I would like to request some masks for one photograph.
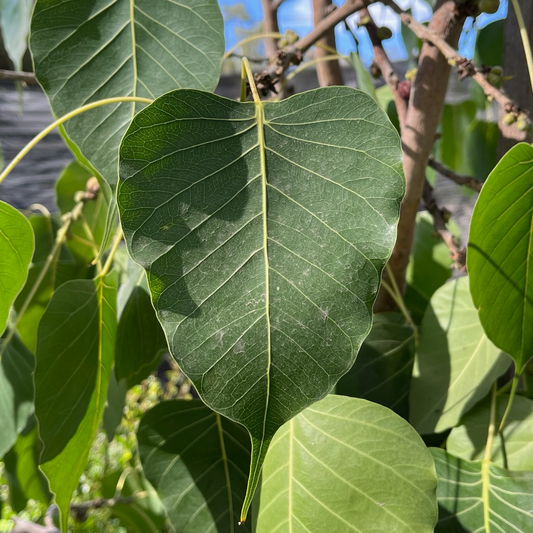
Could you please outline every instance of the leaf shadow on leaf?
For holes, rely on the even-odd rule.
[[[509,268],[514,268],[515,270],[510,275],[505,272],[504,264],[499,264],[494,261],[489,254],[476,244],[469,240],[468,246],[469,250],[474,250],[484,258],[492,267],[496,268],[495,277],[497,276],[506,280],[506,284],[509,284],[513,289],[517,291],[520,297],[525,297],[527,302],[530,306],[533,306],[533,298],[526,292],[524,295],[524,289],[517,284],[512,278],[512,275],[516,273],[516,264],[513,262],[509,262]]]
[[[213,160],[207,148],[202,163],[198,163],[198,152],[194,149],[200,133],[192,128],[189,135],[183,135],[183,123],[178,136],[173,136],[171,141],[155,147],[160,158],[140,169],[139,164],[154,157],[152,147],[147,148],[148,155],[144,155],[141,147],[122,143],[120,172],[122,176],[131,176],[141,171],[150,177],[141,186],[133,185],[129,178],[118,183],[122,224],[136,229],[130,245],[137,262],[147,270],[147,274],[155,305],[160,314],[175,314],[190,318],[200,317],[202,302],[195,302],[189,291],[186,278],[190,272],[183,267],[194,262],[193,258],[211,254],[228,242],[220,242],[214,250],[206,250],[210,242],[203,233],[205,223],[215,220],[239,222],[246,211],[249,198],[247,177],[252,174],[248,166],[256,167],[255,158],[246,158],[241,155],[250,148],[245,145],[245,135],[236,134],[232,119],[231,109],[217,108],[219,112],[216,131],[211,133],[212,139],[203,142],[207,145],[213,142],[225,146],[224,150],[217,151],[217,155],[224,154],[223,159]],[[164,139],[171,133],[168,123],[168,112],[153,105],[144,111],[142,123],[134,121],[128,133],[128,137],[143,127],[144,122],[150,122],[151,137]],[[127,199],[136,196],[144,196],[146,205],[153,206],[151,215],[128,210]],[[200,178],[212,167],[217,169],[212,178],[212,183],[207,187]],[[188,105],[183,104],[178,115],[186,116],[192,112]],[[162,271],[161,264],[167,266],[164,276],[155,276],[152,271]],[[179,172],[179,181],[168,177],[171,172],[175,175]]]
[[[433,430],[445,407],[451,379],[451,369],[450,358],[447,335],[447,331],[440,326],[439,320],[430,302],[426,310],[424,319],[427,323],[431,323],[434,342],[434,346],[438,346],[440,350],[446,351],[447,357],[442,359],[438,374],[439,383],[438,387],[427,388],[425,402],[426,406],[431,406],[431,410],[426,411],[425,417],[417,421],[415,427],[423,424],[425,419],[429,417],[433,419]],[[412,376],[411,391],[416,380],[422,383],[431,382],[435,375],[435,361],[431,358],[425,358],[417,354],[416,364],[418,368],[418,374]],[[435,431],[422,431],[422,434],[429,434]],[[443,389],[446,391],[441,397],[437,399]],[[453,316],[453,308],[454,304],[452,304],[452,309],[449,316]],[[410,403],[414,399],[410,397]]]

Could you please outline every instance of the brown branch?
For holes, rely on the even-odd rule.
[[[431,155],[428,160],[428,166],[432,168],[442,175],[448,178],[453,181],[459,185],[465,186],[477,192],[480,192],[483,184],[479,181],[472,177],[459,174],[434,159]]]
[[[442,112],[451,68],[445,58],[435,46],[425,42],[420,53],[418,71],[411,88],[408,107],[404,126],[401,132],[402,147],[404,152],[403,167],[406,183],[406,191],[401,205],[396,242],[390,261],[391,270],[402,292],[405,287],[405,276],[410,257],[414,236],[417,215],[423,191],[428,159],[433,147],[435,136]],[[457,46],[467,12],[453,0],[438,0],[434,13],[429,23],[429,29],[452,46]],[[374,308],[376,313],[396,309],[395,302],[383,289],[379,295]],[[383,278],[388,280],[386,273]]]
[[[466,248],[460,247],[458,242],[454,235],[448,229],[446,223],[450,213],[445,209],[438,207],[433,195],[433,189],[427,180],[425,179],[422,198],[426,208],[433,218],[434,222],[434,227],[436,231],[441,237],[449,249],[450,253],[450,257],[453,261],[452,267],[462,271],[466,271]]]
[[[317,63],[316,70],[320,87],[340,85],[344,85],[344,82],[339,62],[336,58],[335,60],[326,61]],[[313,0],[313,20],[315,27],[329,14],[337,7],[329,0]],[[315,44],[322,44],[327,46],[336,50],[336,43],[334,26]],[[322,48],[318,47],[316,50],[316,58],[326,57],[330,52]]]
[[[38,83],[34,74],[30,72],[25,72],[6,70],[0,69],[0,80],[20,81],[25,83],[29,85],[34,85]]]
[[[275,91],[275,83],[283,74],[289,66],[300,64],[303,54],[310,48],[330,30],[347,17],[374,2],[378,0],[347,0],[342,6],[334,10],[326,17],[308,34],[299,40],[293,45],[286,46],[282,49],[277,51],[270,64],[262,72],[255,75],[255,79],[256,85],[262,95],[266,96],[271,91]]]
[[[370,14],[367,8],[361,9],[361,19],[369,21],[365,25],[373,46],[374,60],[381,72],[383,78],[391,90],[393,95],[394,100],[397,109],[400,128],[404,126],[407,110],[408,94],[401,94],[398,90],[400,80],[382,45],[382,41],[379,36],[377,27]],[[404,83],[410,86],[410,82],[406,81]]]
[[[405,12],[400,8],[391,0],[384,0],[384,2],[400,15],[402,23],[409,27],[417,37],[435,46],[445,58],[448,63],[456,68],[461,80],[462,79],[469,76],[481,87],[487,97],[491,98],[497,101],[506,113],[511,113],[517,116],[524,111],[519,105],[506,95],[504,91],[500,90],[489,82],[483,70],[475,65],[472,61],[465,58],[458,53],[456,49],[452,46],[436,32],[429,28],[419,23],[409,14]]]

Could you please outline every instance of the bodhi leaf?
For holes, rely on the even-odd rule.
[[[34,410],[34,392],[32,374],[35,361],[33,355],[24,345],[16,333],[8,329],[0,340],[0,457],[13,446],[19,433],[25,428]]]
[[[488,337],[501,349],[511,355],[514,360],[517,374],[533,355],[533,164],[533,147],[525,142],[512,147],[494,169],[485,183],[474,208],[470,232],[467,259],[467,265],[471,280],[471,292],[474,303],[479,312],[479,318]]]
[[[341,395],[366,399],[390,408],[400,415],[407,419],[409,410],[408,400],[414,357],[414,336],[413,329],[407,325],[403,316],[399,313],[381,313],[374,316],[372,329],[362,345],[355,363],[349,371],[339,381],[336,386],[336,393]]]
[[[35,385],[35,410],[39,425],[39,435],[44,445],[39,464],[48,479],[60,512],[62,532],[67,531],[69,505],[72,494],[86,465],[92,443],[102,417],[113,359],[116,325],[116,275],[110,274],[105,279],[100,276],[94,280],[76,280],[65,283],[56,290],[39,325],[36,356]]]
[[[479,321],[477,312],[472,303],[468,288],[468,277],[463,277],[446,284],[435,292],[423,318],[410,395],[410,422],[422,434],[438,433],[456,425],[465,413],[487,394],[491,385],[510,365],[510,359],[488,340]]]
[[[19,292],[23,288],[28,272],[34,249],[34,240],[32,228],[28,220],[18,211],[7,203],[0,201],[0,335],[4,332],[9,314],[10,308]]]
[[[224,533],[251,532],[247,523],[238,528],[238,518],[246,486],[247,473],[250,457],[250,443],[245,429],[213,412],[198,400],[174,400],[161,403],[146,413],[142,419],[138,432],[139,451],[145,475],[156,490],[167,510],[171,523],[178,533],[203,533],[209,531]]]
[[[331,395],[309,408],[283,426],[274,439],[266,459],[260,490],[258,494],[259,512],[255,532],[260,533],[320,532],[337,533],[413,532],[432,533],[437,517],[435,492],[437,481],[431,455],[419,435],[407,422],[385,407],[360,399]]]
[[[213,90],[218,82],[222,57],[224,51],[223,20],[216,0],[85,0],[81,1],[37,0],[32,20],[30,44],[37,78],[49,99],[53,113],[58,117],[91,102],[112,97],[132,96],[154,98],[168,91],[181,87],[185,87]],[[65,124],[65,132],[95,169],[112,185],[116,183],[118,147],[123,134],[139,104],[119,103],[100,107],[76,117]]]
[[[268,446],[278,428],[306,407],[325,396],[353,363],[360,345],[370,330],[373,304],[380,282],[381,272],[394,244],[399,207],[404,189],[399,138],[388,118],[372,99],[360,91],[345,87],[330,87],[299,94],[281,102],[241,103],[196,90],[179,90],[165,95],[136,115],[121,144],[118,206],[130,256],[147,270],[152,300],[167,338],[169,349],[208,407],[246,426],[252,438],[251,470],[242,519],[246,516]]]
[[[473,462],[456,458],[442,449],[430,448],[434,459],[438,478],[437,496],[439,505],[439,519],[435,529],[436,533],[464,532],[503,533],[527,533],[533,530],[533,515],[530,510],[533,509],[533,472],[511,472],[487,462]]]
[[[531,399],[515,395],[503,429],[493,441],[491,459],[494,464],[513,470],[533,470],[533,403]],[[454,428],[447,439],[447,451],[457,457],[469,460],[482,460],[484,456],[490,417],[490,402],[485,401],[477,406],[465,416],[460,426]],[[509,395],[498,395],[497,400],[496,422],[501,421],[509,401]]]

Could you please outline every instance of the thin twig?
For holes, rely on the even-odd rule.
[[[309,34],[298,40],[295,44],[287,46],[277,52],[276,57],[272,58],[271,62],[262,72],[255,75],[256,87],[263,96],[267,96],[271,91],[275,92],[275,85],[278,80],[290,66],[296,66],[300,64],[304,53],[326,34],[330,30],[349,16],[373,3],[378,0],[347,0],[344,4],[333,11],[318,24],[315,27]]]
[[[379,37],[377,27],[368,10],[365,8],[361,10],[361,20],[366,20],[365,28],[366,28],[373,46],[374,60],[381,71],[383,79],[389,87],[391,89],[398,114],[398,118],[401,130],[404,124],[407,111],[407,107],[408,97],[404,98],[398,90],[400,80],[382,45],[382,41]],[[410,85],[410,82],[406,81],[404,82]]]
[[[461,79],[470,76],[481,87],[487,97],[496,100],[506,113],[511,113],[516,116],[524,112],[517,103],[507,96],[503,90],[497,88],[489,82],[483,70],[478,67],[471,61],[460,55],[455,48],[448,44],[445,40],[422,24],[418,22],[409,14],[405,12],[395,4],[393,0],[382,0],[399,15],[403,24],[410,28],[417,37],[434,45],[443,55],[449,64],[455,67]]]
[[[455,172],[441,163],[435,160],[433,156],[430,156],[428,160],[428,166],[432,168],[442,175],[446,177],[459,185],[465,186],[477,192],[480,192],[483,185],[481,182],[472,177],[459,174]]]
[[[12,81],[20,81],[25,83],[29,85],[33,85],[38,84],[34,73],[28,72],[16,71],[6,70],[0,69],[0,79]]]
[[[433,218],[434,222],[434,227],[436,231],[441,237],[447,246],[450,252],[450,256],[453,261],[453,267],[462,271],[466,271],[466,248],[460,247],[458,242],[454,235],[448,229],[446,223],[448,212],[444,209],[439,208],[433,196],[433,189],[427,180],[425,180],[422,198],[426,208]]]

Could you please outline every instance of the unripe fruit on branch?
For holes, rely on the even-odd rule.
[[[487,79],[491,85],[497,86],[502,80],[502,78],[503,70],[501,66],[496,66],[492,67],[487,75]]]
[[[411,88],[411,82],[408,80],[403,80],[398,83],[397,90],[400,97],[406,101],[408,101],[410,96]]]
[[[516,116],[512,113],[507,113],[504,117],[503,119],[504,123],[508,125],[512,125],[515,121],[516,123]]]
[[[380,27],[378,28],[377,29],[377,35],[380,40],[386,40],[391,38],[393,34],[391,29],[387,27]]]
[[[528,122],[527,117],[523,114],[519,114],[518,118],[517,119],[516,126],[519,131],[525,131],[527,130],[529,125]]]
[[[500,6],[500,0],[479,0],[478,6],[480,11],[489,14],[493,14],[497,12]]]

